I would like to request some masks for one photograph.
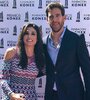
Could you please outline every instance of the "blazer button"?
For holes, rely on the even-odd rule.
[[[55,74],[57,74],[56,70],[54,73]]]

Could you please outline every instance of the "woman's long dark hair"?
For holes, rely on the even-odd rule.
[[[23,38],[26,33],[27,35],[27,31],[26,31],[28,27],[32,27],[36,30],[37,34],[37,44],[36,42],[34,50],[35,56],[35,62],[37,66],[38,69],[41,70],[42,70],[42,69],[45,65],[45,61],[43,49],[43,44],[42,39],[39,28],[38,26],[32,23],[27,23],[29,24],[24,25],[22,30],[19,36],[18,41],[18,45],[20,52],[20,60],[19,65],[23,68],[21,69],[26,69],[27,67],[28,60],[25,49]]]

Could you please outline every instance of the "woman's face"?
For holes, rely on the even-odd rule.
[[[35,45],[37,41],[37,34],[36,30],[32,27],[28,27],[27,30],[27,32],[24,36],[24,42],[25,46],[35,46]]]

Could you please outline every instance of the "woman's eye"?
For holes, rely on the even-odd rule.
[[[32,32],[31,35],[36,35],[36,33]]]
[[[27,32],[24,34],[28,35],[30,33]]]

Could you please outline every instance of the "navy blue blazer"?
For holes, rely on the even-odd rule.
[[[65,33],[63,37],[61,45],[57,58],[56,64],[54,65],[48,53],[47,48],[47,40],[48,36],[44,38],[43,39],[44,45],[44,49],[46,60],[46,81],[45,96],[45,100],[52,100],[52,92],[54,81],[56,81],[57,90],[59,98],[59,100],[90,100],[90,60],[89,53],[86,46],[85,39],[83,34],[79,35],[76,35],[78,34],[72,32],[67,29],[66,29]],[[80,68],[81,68],[83,75],[84,81],[84,85],[80,74]]]

